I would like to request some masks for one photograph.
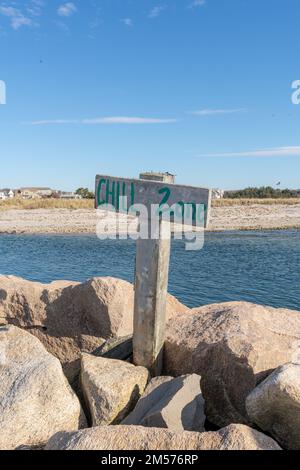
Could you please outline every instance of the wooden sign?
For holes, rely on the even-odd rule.
[[[190,217],[183,220],[190,225],[208,227],[211,201],[211,190],[189,186],[170,184],[146,180],[130,179],[98,175],[96,179],[95,204],[96,208],[107,208],[107,204],[117,212],[130,213],[130,207],[139,204],[146,206],[150,218],[153,205],[157,205],[159,220],[159,236],[155,239],[137,239],[136,254],[134,317],[133,354],[133,360],[136,365],[147,367],[153,375],[160,375],[163,369],[163,350],[165,338],[166,311],[170,250],[170,221],[181,222],[186,211],[190,211]],[[163,231],[168,232],[169,236],[162,236]],[[123,204],[126,198],[127,203]]]
[[[138,204],[143,204],[147,209],[150,218],[152,205],[158,205],[162,208],[166,206],[174,209],[169,212],[162,209],[161,214],[162,218],[177,222],[182,219],[185,211],[189,210],[191,215],[189,224],[207,227],[209,222],[209,216],[211,201],[211,190],[189,186],[170,184],[146,180],[130,179],[98,175],[96,178],[96,209],[102,205],[109,204],[113,206],[117,212],[123,212],[127,213],[131,206]],[[120,198],[127,197],[127,206],[120,204]]]

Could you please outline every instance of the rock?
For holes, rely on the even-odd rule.
[[[184,431],[176,432],[160,428],[151,428],[136,426],[108,426],[96,427],[76,432],[70,433],[60,432],[53,436],[46,445],[46,450],[108,450],[112,451],[125,450],[228,450],[280,450],[280,448],[274,440],[255,430],[243,425],[231,425],[216,432],[201,433]]]
[[[277,309],[244,302],[229,302],[231,303],[215,304],[192,310],[188,315],[178,316],[174,318],[168,323],[165,350],[165,373],[174,376],[192,373],[197,373],[202,377],[201,388],[205,403],[206,416],[210,422],[220,427],[233,423],[251,424],[245,408],[245,401],[248,394],[278,366],[290,361],[296,360],[299,355],[300,333],[300,312],[284,309]]]
[[[252,391],[248,396],[246,400],[246,408],[249,416],[262,430],[266,431],[270,434],[285,448],[293,450],[300,450],[300,364],[295,364],[289,363],[278,368]]]
[[[0,449],[5,450],[17,448],[21,446],[42,447],[55,432],[76,430],[81,427],[86,426],[86,421],[78,399],[64,376],[60,362],[46,351],[44,347],[37,338],[18,328],[11,325],[0,327]]]
[[[201,377],[195,374],[175,378],[169,377],[159,377],[152,379],[145,392],[130,415],[124,420],[122,424],[131,425],[139,425],[149,427],[156,427],[167,428],[174,431],[180,431],[184,430],[201,432],[205,431],[204,425],[205,421],[204,406],[204,401],[201,393],[200,384]]]
[[[89,354],[83,354],[81,365],[81,384],[86,403],[89,409],[92,420],[93,426],[97,426],[111,424],[118,424],[131,411],[144,391],[149,379],[149,373],[147,369],[143,367],[135,367],[134,365],[118,360],[95,357]]]
[[[180,302],[179,301],[178,299],[170,294],[168,294],[167,297],[166,313],[166,317],[167,321],[178,315],[186,314],[190,312],[192,310]]]
[[[101,346],[108,339],[112,337],[122,337],[133,333],[133,311],[134,293],[132,284],[122,280],[111,278],[95,278],[81,284],[75,282],[57,281],[47,285],[11,276],[0,276],[0,324],[12,324],[25,329],[40,339],[48,351],[61,361],[65,373],[71,383],[76,379],[80,369],[80,351],[92,352]],[[167,313],[169,318],[176,313],[182,313],[190,310],[173,297],[168,295]]]

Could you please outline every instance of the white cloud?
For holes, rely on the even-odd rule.
[[[138,117],[116,116],[118,117],[110,117],[91,119],[86,119],[81,122],[84,124],[156,124],[169,123],[176,122],[176,120],[174,119],[147,118],[139,117]]]
[[[76,6],[73,2],[68,2],[59,6],[58,10],[57,11],[58,15],[64,17],[68,17],[72,15],[78,11],[77,7]]]
[[[25,123],[25,124],[38,125],[45,125],[58,124],[56,125],[65,124],[78,124],[81,122],[78,120],[66,120],[58,119],[56,120],[46,120],[34,121],[29,123]]]
[[[300,146],[288,146],[284,147],[279,147],[259,150],[238,152],[226,153],[218,153],[204,154],[198,156],[200,157],[271,157],[280,156],[278,157],[287,156],[295,156],[300,157]]]
[[[30,16],[36,17],[41,16],[43,12],[43,8],[45,4],[44,0],[31,0],[29,4],[28,4],[26,8],[27,12]]]
[[[124,18],[122,19],[121,20],[121,21],[124,25],[128,27],[132,27],[133,25],[133,20],[130,18]]]
[[[2,6],[4,5],[0,6],[0,14],[1,14],[10,18],[11,27],[16,30],[20,28],[22,26],[29,26],[33,25],[33,23],[31,19],[23,14],[19,9],[12,6]]]
[[[195,8],[204,6],[206,2],[206,0],[195,0],[190,4],[190,8]]]
[[[16,16],[21,15],[21,13],[19,9],[9,6],[0,6],[0,12],[1,14],[9,17],[13,17]]]
[[[29,124],[34,125],[48,125],[73,124],[93,125],[108,124],[156,124],[173,123],[178,121],[175,119],[171,119],[149,118],[139,117],[117,116],[111,117],[96,118],[86,119],[75,119],[65,120],[61,119],[55,120],[43,120],[30,122]]]
[[[157,6],[152,9],[149,14],[148,17],[152,19],[157,18],[166,8],[166,6],[160,5],[161,6]]]
[[[237,113],[246,112],[246,109],[244,108],[238,108],[236,109],[204,109],[193,111],[189,114],[192,114],[198,116],[203,116],[222,115],[233,114]]]
[[[20,28],[22,26],[30,26],[32,25],[32,21],[30,18],[23,16],[17,16],[12,18],[11,23],[12,28],[16,30]]]
[[[59,28],[68,36],[70,33],[70,29],[68,25],[63,21],[57,20],[59,21],[54,21],[54,24]]]

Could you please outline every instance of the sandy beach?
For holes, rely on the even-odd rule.
[[[19,210],[13,209],[0,212],[0,233],[32,234],[37,233],[69,234],[76,233],[95,233],[98,219],[96,211],[92,209],[80,209],[76,210],[68,209],[45,209]],[[234,230],[256,230],[300,228],[300,204],[254,204],[246,205],[235,204],[228,206],[212,207],[209,230],[213,231]],[[125,216],[122,216],[122,229],[126,229],[127,221]]]

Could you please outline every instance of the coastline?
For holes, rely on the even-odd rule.
[[[11,209],[0,212],[0,234],[91,234],[96,233],[96,227],[99,217],[94,209]],[[211,232],[247,230],[248,231],[300,229],[300,204],[254,204],[246,205],[240,204],[236,204],[212,207],[211,218],[209,227],[207,231]],[[121,231],[125,232],[129,226],[134,231],[136,226],[135,221],[122,214],[120,218],[121,224]]]

